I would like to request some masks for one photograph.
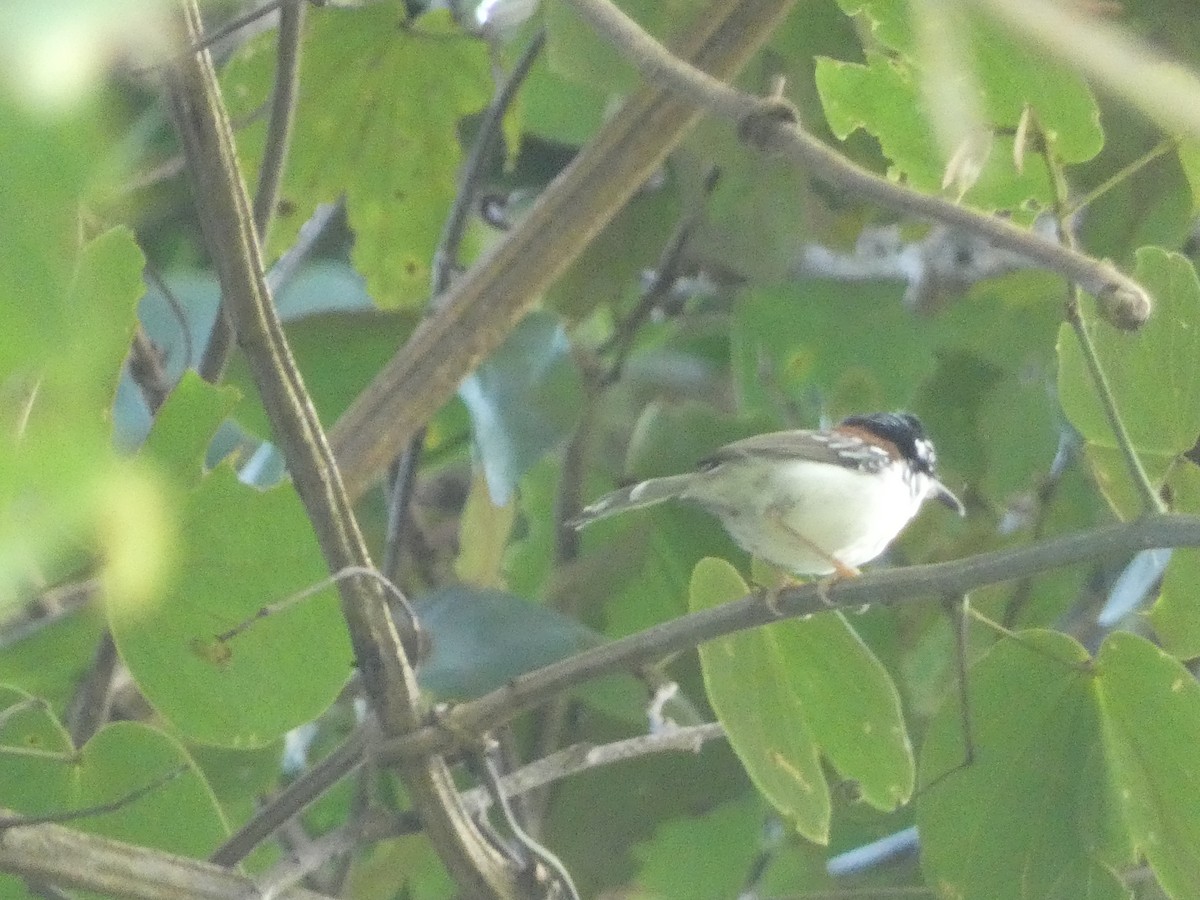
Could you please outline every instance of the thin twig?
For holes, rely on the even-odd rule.
[[[614,48],[637,67],[648,80],[667,85],[707,111],[737,124],[744,138],[768,151],[777,152],[800,164],[815,177],[905,215],[936,221],[981,236],[993,245],[1022,254],[1084,288],[1099,299],[1099,307],[1107,320],[1120,328],[1138,328],[1149,316],[1153,302],[1143,287],[1108,263],[1043,239],[1000,218],[975,211],[940,198],[916,192],[854,164],[798,126],[794,110],[779,97],[757,98],[722,83],[671,54],[608,0],[568,0],[581,17],[593,25]]]
[[[467,224],[485,174],[485,166],[494,153],[502,133],[503,119],[545,44],[545,30],[539,29],[504,82],[499,86],[481,119],[478,132],[462,169],[457,190],[432,259],[430,311],[436,310],[440,299],[450,284]],[[418,466],[424,449],[426,429],[422,426],[412,435],[399,458],[391,468],[383,571],[390,580],[399,580],[399,566],[405,539],[405,525],[411,521],[408,512]]]
[[[725,737],[724,727],[714,721],[625,739],[601,745],[583,743],[562,749],[548,757],[539,759],[501,777],[500,785],[505,797],[517,797],[577,774],[659,753],[698,753],[707,742]],[[301,863],[281,863],[280,873],[294,865],[307,872],[348,847],[367,845],[385,839],[420,832],[420,820],[412,813],[391,814],[376,810],[367,812],[360,821],[342,826],[317,840],[328,856],[310,858]],[[464,806],[477,815],[482,815],[492,803],[492,793],[485,785],[466,790],[462,796]],[[364,744],[356,741],[339,749],[338,754],[343,760],[357,757],[361,762]],[[318,792],[306,791],[312,801],[332,785],[323,777],[324,788]],[[259,885],[272,883],[277,876],[267,874]],[[233,866],[239,860],[229,859],[222,864]],[[289,817],[296,815],[299,809],[293,809]],[[247,855],[252,847],[245,843]],[[276,806],[277,798],[268,806]]]
[[[279,601],[262,607],[230,628],[214,636],[215,641],[225,643],[232,640],[247,630],[257,621],[279,613],[296,605],[345,579],[363,577],[376,581],[384,591],[390,601],[402,607],[411,618],[415,619],[415,613],[404,594],[377,570],[370,567],[352,566],[342,570]]]
[[[612,672],[633,668],[694,647],[709,640],[779,620],[777,616],[800,617],[838,608],[856,609],[873,605],[893,606],[951,594],[962,595],[988,585],[999,584],[1085,562],[1129,555],[1141,550],[1162,547],[1200,546],[1200,516],[1149,515],[1127,523],[1112,524],[1051,539],[1036,545],[994,551],[954,561],[865,573],[861,578],[841,580],[829,587],[825,597],[816,583],[782,589],[772,596],[779,606],[769,608],[758,594],[675,619],[616,641],[593,648],[511,680],[505,687],[445,711],[438,721],[400,738],[383,741],[379,749],[381,760],[450,750],[577,685]]]
[[[292,134],[299,81],[300,47],[307,0],[280,0],[281,9],[277,41],[276,66],[264,149],[252,210],[255,231],[260,245],[266,244],[281,185]],[[198,369],[202,378],[213,383],[221,381],[236,337],[223,300],[219,305],[211,334]]]
[[[1083,319],[1079,285],[1069,284],[1065,306],[1065,315],[1076,335],[1097,397],[1100,402],[1119,449],[1141,498],[1144,513],[1167,513],[1167,506],[1155,489],[1138,455],[1118,409],[1114,395],[1088,328]],[[1042,140],[1043,150],[1042,156],[1055,192],[1055,205],[1059,218],[1059,229],[1067,245],[1073,249],[1077,246],[1077,239],[1065,215],[1069,192],[1065,171],[1046,140]]]
[[[1077,433],[1071,427],[1064,424],[1060,430],[1059,446],[1049,470],[1039,483],[1035,495],[1036,508],[1033,527],[1029,534],[1029,540],[1035,544],[1045,537],[1050,518],[1053,502],[1069,464],[1074,455],[1078,439]],[[1033,578],[1026,578],[1016,584],[1005,606],[1000,622],[1006,627],[1013,628],[1032,595]]]
[[[317,859],[317,864],[322,865],[331,860],[332,864],[324,885],[326,892],[334,896],[344,896],[346,883],[351,871],[354,860],[353,852],[362,842],[362,827],[371,807],[371,790],[378,774],[375,766],[365,766],[355,774],[351,799],[345,821],[349,839],[344,843],[325,850],[324,859]]]
[[[344,195],[332,203],[320,204],[309,218],[300,228],[296,240],[279,258],[271,267],[267,274],[267,282],[273,295],[279,296],[292,284],[300,271],[312,256],[318,242],[327,235],[334,225],[340,222],[345,212],[345,199]]]
[[[571,776],[596,768],[615,764],[663,752],[686,752],[697,753],[707,741],[724,737],[724,728],[719,723],[711,722],[694,726],[680,727],[657,733],[642,735],[601,745],[582,743],[565,748],[503,776],[500,783],[505,795],[511,797],[530,792]],[[485,787],[477,787],[463,793],[464,805],[481,812],[491,803],[491,794]]]
[[[294,0],[268,0],[264,4],[248,11],[223,24],[212,31],[205,34],[188,48],[188,53],[197,53],[228,37],[238,30],[289,3]]]
[[[141,391],[147,406],[153,415],[162,404],[170,390],[170,385],[163,366],[162,356],[139,323],[135,329],[130,353],[129,364],[130,375]]]
[[[144,266],[145,276],[163,296],[165,301],[180,329],[180,339],[183,346],[183,357],[181,361],[181,368],[186,369],[192,365],[194,354],[193,339],[189,321],[183,304],[163,276],[156,265],[147,259]],[[152,409],[157,410],[158,405],[154,405]]]
[[[569,872],[559,858],[527,832],[519,822],[507,795],[501,783],[501,776],[490,748],[486,748],[478,755],[485,775],[484,780],[494,803],[498,807],[511,834],[521,847],[535,860],[551,872],[568,900],[580,900],[579,893]]]
[[[512,70],[496,91],[480,120],[477,134],[462,170],[456,195],[443,227],[433,258],[431,293],[434,300],[446,290],[457,262],[458,251],[485,172],[485,167],[497,148],[502,132],[503,120],[545,44],[545,29],[539,29],[533,36]]]
[[[568,564],[577,557],[580,545],[580,532],[569,524],[582,507],[583,476],[600,398],[605,390],[617,382],[640,330],[655,309],[669,296],[679,277],[689,239],[703,216],[706,204],[717,184],[720,171],[713,167],[706,174],[702,188],[692,205],[682,213],[661,251],[652,279],[632,309],[617,323],[612,336],[598,353],[612,356],[605,371],[592,378],[577,425],[565,450],[554,507],[554,562],[557,567]],[[556,697],[539,718],[536,727],[534,758],[545,757],[558,747],[562,740],[572,703],[570,697]],[[528,828],[537,834],[549,801],[548,792],[540,791],[530,795],[526,802]],[[561,611],[569,615],[576,615],[572,596],[559,606]]]
[[[1130,474],[1141,498],[1144,512],[1166,513],[1168,507],[1154,487],[1137,453],[1117,407],[1113,393],[1090,333],[1081,313],[1077,288],[1073,292],[1066,305],[1066,316],[1076,335],[1096,393]]]
[[[1141,156],[1131,161],[1080,198],[1069,203],[1061,214],[1064,219],[1069,219],[1092,204],[1109,191],[1144,168],[1149,164],[1177,147],[1180,141],[1173,137],[1167,137]]]
[[[0,653],[28,639],[81,610],[91,603],[99,592],[99,580],[87,579],[49,588],[43,592],[36,602],[37,611],[13,621],[5,622],[0,630]]]
[[[210,855],[209,861],[224,866],[235,866],[248,856],[257,846],[267,839],[282,825],[301,812],[362,763],[365,749],[371,737],[372,724],[365,724],[356,729],[331,753],[276,795],[233,835]]]
[[[86,674],[76,689],[71,699],[68,728],[74,747],[82,747],[107,722],[110,715],[114,682],[121,663],[111,632],[107,627],[101,635],[94,652],[92,662]]]
[[[263,157],[260,164],[252,211],[255,228],[260,242],[266,245],[281,186],[293,130],[300,76],[301,46],[307,0],[284,0],[280,9],[275,72]]]
[[[81,748],[109,719],[115,680],[121,663],[110,629],[105,628],[97,644],[90,667],[77,686],[70,701],[67,726],[74,745]],[[162,363],[161,355],[139,323],[135,329],[130,353],[129,366],[130,375],[139,388],[152,417],[156,414],[168,395],[171,387]],[[154,267],[147,265],[146,273],[158,283],[169,303],[180,314],[177,303]],[[182,320],[184,329],[186,334],[186,320]]]
[[[609,367],[601,379],[602,386],[615,383],[620,377],[639,331],[651,314],[670,294],[679,278],[688,242],[703,217],[706,203],[719,181],[719,170],[713,167],[706,174],[701,192],[694,207],[681,216],[661,252],[651,281],[632,310],[617,323],[613,334],[600,350],[601,354],[611,352],[613,357]]]

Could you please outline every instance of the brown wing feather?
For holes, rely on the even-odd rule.
[[[814,438],[815,432],[808,430],[789,430],[756,435],[727,444],[700,462],[698,468],[708,469],[729,461],[750,458],[775,459],[790,459],[801,458],[834,464],[839,464],[839,455],[827,442]]]
[[[699,470],[706,470],[731,461],[749,459],[783,460],[800,459],[837,465],[875,468],[888,461],[886,451],[882,452],[863,441],[854,429],[838,430],[831,432],[821,432],[809,430],[788,430],[753,436],[733,442],[718,449],[698,465]]]

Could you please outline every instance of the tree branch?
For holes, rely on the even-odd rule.
[[[141,900],[173,900],[183,896],[200,900],[244,900],[258,895],[254,880],[212,864],[124,843],[52,824],[40,824],[35,826],[13,827],[0,833],[0,870],[24,878],[111,896]],[[303,889],[289,889],[278,896],[298,900],[322,900],[323,896]],[[0,809],[0,814],[9,815],[12,811]]]
[[[685,752],[698,753],[705,742],[726,736],[723,726],[715,721],[698,725],[676,728],[660,732],[642,735],[602,745],[583,743],[567,747],[501,777],[500,785],[505,795],[511,797],[532,791],[581,772],[663,752]],[[479,786],[463,793],[464,804],[482,814],[493,802],[487,787]]]
[[[331,438],[349,495],[357,498],[381,474],[407,442],[456,391],[463,378],[503,341],[508,332],[655,170],[699,116],[695,107],[656,85],[639,88],[541,196],[526,217],[445,293],[441,309],[418,328],[409,341],[369,384],[333,428]],[[791,6],[793,0],[713,0],[677,45],[678,53],[718,78],[731,76],[745,63]]]
[[[297,491],[305,507],[330,572],[372,565],[331,451],[292,355],[271,299],[245,185],[239,169],[228,116],[207,50],[196,54],[182,54],[175,67],[166,72],[168,104],[185,152],[201,225],[221,283],[223,299]],[[461,805],[450,772],[441,758],[429,757],[400,765],[400,775],[437,851],[466,895],[482,898],[516,897],[515,872],[502,855],[484,839]],[[422,721],[414,671],[390,616],[384,593],[375,578],[357,577],[338,581],[341,605],[366,691],[386,734],[404,733]],[[182,42],[188,47],[200,38],[200,19],[196,0],[182,0]]]
[[[800,127],[790,106],[777,98],[762,99],[739,91],[702,73],[667,51],[608,0],[569,0],[572,6],[650,80],[667,86],[708,112],[736,123],[745,137],[766,151],[781,153],[819,179],[905,215],[942,223],[982,237],[994,246],[1016,252],[1074,282],[1097,298],[1101,312],[1112,325],[1127,329],[1139,328],[1151,314],[1152,302],[1146,290],[1107,261],[1101,261],[1042,238],[1003,219],[903,187],[849,161]]]
[[[855,609],[873,604],[890,605],[955,594],[959,596],[986,585],[1001,583],[1084,562],[1126,556],[1142,550],[1161,547],[1200,546],[1200,517],[1151,515],[1128,523],[1105,526],[1060,537],[1036,545],[990,552],[955,561],[865,573],[861,578],[839,580],[827,588],[827,603],[820,585],[814,582],[781,591],[772,599],[782,617],[801,617],[825,611],[832,607]],[[403,737],[384,741],[378,749],[383,760],[448,750],[587,680],[652,662],[728,634],[774,622],[779,618],[757,593],[739,600],[672,620],[627,637],[589,650],[513,679],[506,686],[477,699],[457,705],[441,715],[438,722]]]

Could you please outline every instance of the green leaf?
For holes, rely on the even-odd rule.
[[[548,306],[571,321],[583,320],[596,309],[630,302],[638,287],[642,272],[655,265],[662,251],[662,246],[678,220],[679,204],[674,182],[669,182],[665,187],[640,191],[607,223],[547,293]]]
[[[1176,151],[1181,166],[1191,190],[1191,210],[1194,215],[1200,208],[1200,143],[1193,140],[1180,139],[1176,145]]]
[[[820,843],[828,842],[831,808],[829,789],[821,766],[817,745],[807,724],[803,702],[781,678],[779,653],[764,636],[765,629],[755,629],[723,637],[701,645],[699,651],[706,690],[711,704],[725,730],[730,743],[757,788],[805,838]],[[695,612],[744,597],[750,590],[732,566],[722,560],[706,558],[692,572],[689,606]]]
[[[65,276],[52,285],[59,294],[21,299],[10,311],[14,347],[0,347],[0,371],[5,371],[10,400],[4,425],[21,440],[7,443],[0,455],[0,603],[13,595],[11,581],[24,579],[35,569],[43,570],[38,580],[54,582],[68,548],[114,554],[101,575],[121,581],[132,573],[116,563],[154,550],[152,538],[139,524],[157,518],[158,487],[150,473],[116,462],[108,417],[135,323],[135,304],[141,292],[142,257],[128,228],[114,228],[84,245],[73,260],[62,245],[43,249],[39,262]],[[147,556],[141,576],[110,586],[140,594],[148,589],[157,568]],[[31,223],[31,233],[38,233],[40,225]],[[43,274],[38,283],[51,287]]]
[[[431,259],[456,189],[456,174],[462,155],[455,130],[461,117],[485,107],[492,93],[486,46],[455,28],[446,12],[438,10],[407,24],[404,4],[393,0],[351,9],[329,6],[308,16],[293,148],[282,189],[283,211],[271,245],[279,250],[290,245],[315,205],[346,195],[349,223],[357,235],[352,257],[376,303],[385,308],[417,305],[428,299]],[[229,68],[222,82],[234,117],[250,113],[266,99],[273,79],[274,35],[253,43]],[[260,123],[239,132],[239,147],[248,171],[258,171],[266,128]]]
[[[142,451],[169,470],[181,486],[194,487],[200,485],[208,448],[219,426],[239,400],[239,394],[235,389],[213,385],[205,381],[193,370],[187,370],[155,415],[155,425]]]
[[[6,83],[0,86],[0,124],[6,137],[0,147],[0,171],[4,171],[6,189],[0,197],[0,221],[21,225],[7,229],[0,250],[0,282],[7,286],[6,323],[0,335],[0,371],[10,373],[43,361],[46,354],[61,349],[71,321],[65,298],[71,273],[69,252],[77,225],[77,204],[90,176],[94,159],[91,149],[99,139],[92,123],[76,117],[60,118],[38,115],[15,101]]]
[[[920,793],[916,814],[922,842],[922,865],[929,883],[965,900],[1046,897],[1126,898],[1128,894],[1114,870],[1133,861],[1101,752],[1102,724],[1094,681],[1087,669],[1087,652],[1071,639],[1057,633],[1028,631],[997,644],[969,671],[968,696],[973,727],[974,760],[963,767],[965,750],[958,696],[949,699],[932,723],[920,756]]]
[[[576,146],[584,144],[603,122],[606,105],[606,94],[598,85],[583,83],[552,70],[548,54],[542,54],[535,62],[522,92],[522,124],[527,131],[543,138]]]
[[[444,699],[471,699],[500,687],[519,675],[567,657],[604,641],[603,635],[560,613],[501,590],[451,586],[423,596],[415,603],[421,622],[432,638],[430,654],[420,665],[419,680],[423,688]]]
[[[1200,762],[1193,751],[1200,741],[1200,688],[1193,675],[1176,660],[1141,637],[1116,631],[1107,638],[1097,659],[1099,698],[1104,717],[1104,745],[1121,801],[1121,807],[1136,847],[1145,855],[1166,893],[1173,897],[1200,897]]]
[[[583,400],[582,381],[570,355],[570,343],[555,315],[536,311],[525,318],[487,360],[464,381],[458,392],[471,415],[475,447],[486,475],[492,499],[497,506],[506,506],[518,482],[546,452],[565,440],[575,425]]]
[[[1179,659],[1188,660],[1200,656],[1200,584],[1200,551],[1190,548],[1174,548],[1161,588],[1160,596],[1148,614],[1156,635],[1164,648]],[[1168,481],[1172,498],[1172,510],[1181,513],[1200,514],[1200,467],[1188,462],[1179,465],[1173,470]]]
[[[454,565],[455,576],[466,584],[481,588],[502,586],[501,568],[506,547],[513,529],[516,513],[515,503],[499,507],[491,501],[484,477],[477,474],[472,479],[459,524],[459,552]]]
[[[878,137],[883,152],[893,162],[888,174],[894,178],[903,178],[914,188],[936,194],[941,192],[947,158],[938,145],[932,126],[922,117],[918,73],[907,62],[869,52],[867,66],[826,59],[818,60],[816,79],[831,130],[843,141],[859,127]],[[1027,165],[1021,174],[1015,170],[1010,139],[997,137],[976,181],[965,196],[976,208],[1014,210],[1027,219],[1033,218],[1029,211],[1020,212],[1030,198],[1046,206],[1052,202],[1053,192],[1044,166]],[[1008,122],[991,123],[1015,128],[1019,112]]]
[[[332,586],[254,621],[260,611],[318,583],[327,575],[308,519],[290,483],[264,493],[240,484],[230,468],[221,465],[189,497],[182,513],[182,533],[187,537],[172,584],[159,603],[148,608],[109,605],[109,620],[119,651],[148,700],[190,739],[223,746],[258,747],[316,716],[335,699],[349,673],[354,658]],[[240,626],[245,629],[225,640],[220,636]]]
[[[836,417],[844,413],[904,407],[910,403],[919,386],[935,369],[938,338],[929,325],[902,307],[899,288],[893,285],[857,285],[805,278],[789,286],[751,291],[738,305],[732,327],[732,361],[738,385],[752,409],[775,410],[781,398],[792,398],[816,391],[824,398],[823,408]]]
[[[912,793],[915,775],[913,753],[903,718],[899,694],[886,670],[840,613],[832,612],[800,621],[782,622],[762,629],[764,638],[771,644],[783,684],[802,702],[804,719],[824,754],[843,777],[855,781],[860,797],[876,809],[890,811],[908,800]]]
[[[587,23],[581,19],[569,3],[554,2],[545,5],[545,23],[548,41],[547,56],[552,70],[583,84],[615,93],[629,93],[638,83],[639,77],[634,67]],[[691,0],[622,0],[621,9],[652,35],[660,37],[679,25],[696,6]]]
[[[1134,447],[1157,484],[1177,456],[1193,447],[1200,430],[1200,371],[1194,363],[1200,353],[1200,284],[1190,262],[1184,256],[1149,247],[1138,250],[1135,277],[1150,293],[1157,303],[1153,317],[1135,334],[1120,333],[1094,315],[1090,304],[1082,311],[1115,402]],[[1064,413],[1089,443],[1089,456],[1100,484],[1117,510],[1128,513],[1131,481],[1121,461],[1113,433],[1099,401],[1073,329],[1064,322],[1059,331],[1059,393]]]
[[[813,237],[812,183],[809,174],[782,158],[747,153],[745,145],[727,122],[703,119],[687,139],[672,172],[685,171],[691,183],[700,183],[714,167],[721,174],[708,198],[692,198],[691,203],[703,203],[705,215],[694,229],[687,246],[689,254],[695,254],[719,272],[723,267],[755,284],[775,285],[790,283],[799,248]],[[662,225],[662,237],[670,232]]]
[[[661,824],[651,839],[636,846],[633,851],[642,863],[635,882],[648,896],[667,897],[685,897],[689,900],[723,900],[738,896],[759,847],[764,811],[760,800],[748,792],[746,796],[697,815],[679,818]]]
[[[65,730],[46,710],[31,704],[31,698],[10,688],[0,686],[0,708],[12,712],[14,702],[26,707],[9,718],[0,731],[0,793],[7,807],[29,815],[68,812],[129,799],[112,811],[71,820],[70,826],[111,838],[192,857],[204,857],[229,833],[213,795],[182,746],[161,731],[139,723],[123,722],[107,725],[76,753]]]
[[[979,101],[992,127],[1014,129],[1026,105],[1032,108],[1056,155],[1067,163],[1079,163],[1098,154],[1103,138],[1099,122],[1099,110],[1085,80],[1070,67],[1059,62],[1051,55],[1041,52],[1010,36],[986,17],[967,13],[961,17],[971,70],[969,74],[979,93]],[[865,16],[875,37],[898,53],[906,62],[921,66],[927,50],[919,45],[913,26],[914,15],[909,4],[891,0],[839,0],[846,13]],[[909,106],[909,113],[917,112],[916,106]]]
[[[8,684],[46,700],[57,710],[64,710],[77,689],[81,665],[93,654],[103,628],[102,616],[96,608],[86,607],[76,613],[41,625],[28,634],[5,645],[0,656],[0,684]]]
[[[35,771],[39,760],[32,754],[42,754],[50,756],[72,754],[73,748],[69,734],[49,708],[45,700],[8,684],[0,684],[0,753],[6,760],[6,765],[32,767],[28,771]],[[5,805],[29,812],[40,799],[41,793],[32,780],[20,776],[10,769],[7,773],[10,790],[3,792]]]

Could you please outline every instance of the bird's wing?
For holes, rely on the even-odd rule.
[[[728,462],[742,460],[802,460],[872,470],[885,465],[889,460],[888,452],[868,443],[853,434],[846,434],[834,431],[790,430],[757,435],[733,442],[720,448],[700,463],[698,469],[707,470]]]

